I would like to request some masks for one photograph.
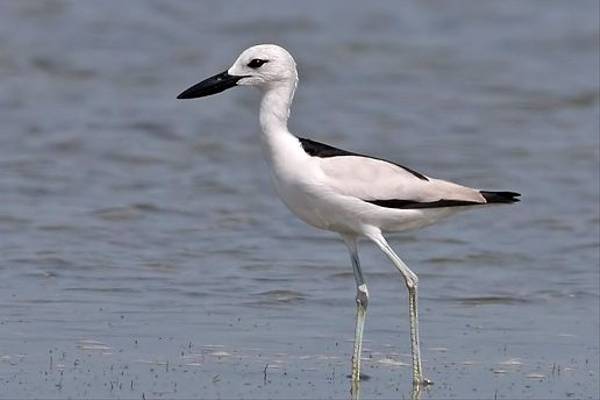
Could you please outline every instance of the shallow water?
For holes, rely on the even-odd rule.
[[[0,16],[0,398],[193,398],[342,398],[348,395],[354,319],[354,284],[346,250],[337,238],[299,223],[274,196],[257,141],[257,93],[242,89],[201,101],[178,102],[174,96],[190,85],[227,67],[244,47],[261,42],[278,42],[291,50],[299,63],[301,79],[290,127],[297,133],[353,150],[395,159],[424,173],[487,189],[514,190],[525,194],[520,205],[469,212],[426,230],[398,235],[392,245],[421,278],[421,321],[424,367],[436,384],[422,393],[422,398],[597,398],[599,394],[599,159],[599,27],[597,2],[520,2],[412,3],[378,2],[364,8],[344,2],[304,3],[264,3],[1,1]],[[407,398],[411,397],[406,295],[399,275],[384,257],[365,242],[361,254],[372,298],[366,323],[363,398]]]

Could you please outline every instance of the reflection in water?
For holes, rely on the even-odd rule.
[[[360,400],[360,380],[351,379],[351,389],[350,387],[351,400]],[[410,395],[411,400],[421,400],[423,385],[413,385],[411,390]]]
[[[359,380],[351,379],[351,390],[350,388],[351,398],[353,400],[358,400],[360,397],[360,382]]]
[[[423,386],[421,385],[413,385],[411,393],[411,400],[420,400],[421,398],[422,390]]]

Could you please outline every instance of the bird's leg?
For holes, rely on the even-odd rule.
[[[364,326],[369,298],[368,291],[360,266],[358,254],[358,247],[357,238],[353,236],[342,236],[349,250],[355,279],[357,288],[356,299],[357,307],[356,322],[355,337],[352,361],[352,368],[353,394],[358,392],[358,383],[360,379],[360,363]]]
[[[388,257],[403,276],[408,290],[409,300],[410,333],[411,341],[412,364],[413,370],[413,384],[426,386],[433,382],[423,377],[421,360],[419,339],[418,318],[417,298],[418,278],[402,260],[398,257],[380,232],[369,236],[376,244]]]

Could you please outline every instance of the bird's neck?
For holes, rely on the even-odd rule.
[[[290,108],[293,98],[296,86],[296,80],[287,80],[285,81],[280,81],[271,85],[264,89],[260,107],[260,124],[263,132],[268,133],[274,131],[283,130],[287,131],[287,123],[290,112]]]
[[[267,154],[271,159],[278,153],[282,153],[288,145],[299,142],[289,131],[287,125],[290,112],[290,108],[294,95],[297,79],[289,79],[291,80],[281,81],[275,83],[264,89],[263,95],[260,106],[259,118],[262,131],[262,138],[263,146]]]

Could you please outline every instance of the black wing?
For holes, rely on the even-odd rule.
[[[311,156],[325,158],[343,156],[354,156],[370,158],[391,163],[407,171],[422,180],[428,181],[429,179],[421,173],[394,162],[380,158],[370,156],[357,153],[351,152],[309,139],[305,138],[299,138],[301,144],[305,152]]]

